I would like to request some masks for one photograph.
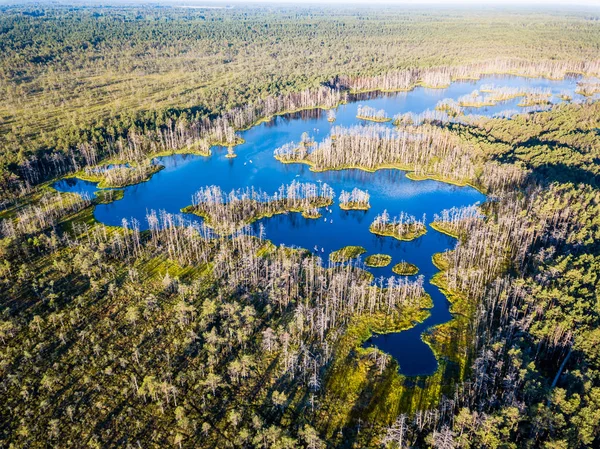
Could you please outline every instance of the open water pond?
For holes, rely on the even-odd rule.
[[[304,164],[282,164],[273,157],[273,150],[291,141],[298,142],[303,132],[307,132],[319,141],[325,138],[333,125],[349,126],[370,123],[356,118],[357,103],[386,111],[389,116],[407,112],[419,113],[434,109],[437,102],[444,98],[456,99],[486,85],[551,89],[554,96],[569,90],[573,95],[576,86],[575,77],[559,81],[540,79],[494,76],[475,81],[456,82],[446,89],[417,88],[409,92],[380,95],[365,95],[337,108],[335,124],[328,123],[326,111],[313,110],[276,117],[272,120],[240,133],[246,142],[235,147],[236,159],[225,158],[226,149],[214,146],[211,156],[176,155],[159,158],[155,161],[166,168],[154,174],[149,181],[124,188],[124,198],[112,203],[98,205],[95,210],[95,218],[104,224],[120,226],[123,218],[138,220],[142,229],[148,229],[146,214],[151,210],[162,210],[175,214],[192,202],[191,197],[201,186],[218,185],[224,191],[252,186],[272,195],[281,185],[294,181],[330,184],[337,198],[342,190],[350,191],[356,187],[369,191],[371,207],[368,211],[342,211],[336,201],[317,219],[306,219],[296,212],[261,220],[253,225],[263,224],[266,237],[277,245],[299,246],[316,252],[326,260],[331,252],[347,245],[359,245],[368,249],[363,257],[380,252],[392,256],[392,262],[388,267],[368,269],[376,276],[395,276],[390,269],[400,261],[413,262],[419,269],[418,276],[424,276],[424,286],[434,302],[430,317],[410,330],[371,338],[364,346],[374,345],[393,356],[400,363],[400,373],[409,376],[432,374],[437,368],[437,361],[431,350],[421,339],[422,332],[451,319],[448,302],[441,292],[427,281],[437,270],[430,261],[433,254],[451,248],[456,244],[453,239],[430,228],[426,235],[409,242],[402,242],[390,237],[377,237],[368,230],[375,216],[387,209],[391,216],[405,212],[419,219],[425,214],[429,223],[435,214],[447,208],[466,206],[485,201],[485,196],[473,188],[456,186],[434,181],[413,181],[405,177],[405,172],[385,169],[372,173],[356,170],[349,170],[314,173]],[[65,179],[53,184],[56,189],[61,191],[94,193],[96,184],[76,179]],[[519,98],[492,107],[471,109],[473,113],[491,115],[505,109],[518,109]],[[191,221],[202,221],[194,215],[186,215]]]

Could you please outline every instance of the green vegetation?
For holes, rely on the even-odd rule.
[[[400,275],[404,275],[408,276],[417,274],[419,270],[418,267],[413,264],[408,263],[403,261],[397,264],[392,267],[392,271],[397,274]]]
[[[369,203],[370,196],[367,191],[363,191],[357,188],[353,188],[352,192],[347,192],[342,190],[339,197],[339,205],[342,210],[368,210],[370,207],[370,201]]]
[[[124,190],[118,189],[111,189],[107,190],[102,190],[95,192],[97,202],[100,204],[107,204],[122,199],[124,195]]]
[[[390,218],[388,213],[385,211],[381,214],[376,216],[372,224],[370,225],[369,230],[376,235],[393,237],[399,240],[406,241],[413,240],[423,235],[427,232],[424,222],[424,219],[420,221],[413,216],[402,213],[397,217]]]
[[[406,125],[399,122],[397,130],[391,132],[389,128],[379,125],[343,127],[335,126],[331,128],[330,135],[310,151],[292,142],[273,150],[275,158],[284,163],[304,163],[309,165],[313,171],[356,169],[371,171],[388,168],[397,169],[412,172],[407,175],[412,179],[435,179],[460,185],[481,185],[484,180],[477,173],[484,160],[480,152],[450,131],[431,124]]]
[[[249,189],[236,190],[226,194],[217,186],[211,186],[201,189],[193,195],[194,204],[183,208],[182,212],[198,215],[203,218],[206,224],[222,235],[230,235],[248,225],[260,219],[290,212],[301,212],[305,218],[317,218],[321,216],[318,209],[333,204],[333,191],[327,184],[323,183],[318,186],[310,183],[300,183],[294,180],[290,185],[282,186],[273,196],[259,190]]]
[[[523,87],[519,88],[509,87],[498,87],[485,85],[478,91],[474,91],[469,95],[461,96],[458,100],[457,106],[462,107],[476,107],[493,106],[501,102],[507,101],[515,98],[524,97],[518,106],[531,106],[539,104],[550,104],[551,91],[544,89],[534,89]],[[451,109],[451,100],[445,100],[437,109]],[[481,96],[480,92],[486,94]]]
[[[369,256],[365,260],[365,265],[371,267],[384,267],[390,264],[392,259],[391,256],[384,254],[374,254]]]
[[[21,363],[23,385],[12,384],[3,394],[2,411],[19,414],[37,407],[38,400],[60,395],[67,403],[65,412],[86,416],[86,422],[68,427],[68,433],[51,433],[48,437],[62,446],[73,432],[87,439],[107,444],[115,438],[147,438],[167,444],[206,444],[208,438],[217,445],[226,434],[228,441],[260,440],[275,431],[290,442],[316,441],[321,442],[320,434],[307,422],[292,430],[287,423],[301,412],[311,421],[320,413],[303,400],[302,396],[319,394],[315,384],[303,381],[301,360],[295,360],[297,338],[311,345],[311,358],[306,374],[314,377],[320,355],[320,334],[332,344],[337,337],[327,330],[339,329],[340,322],[360,317],[348,308],[350,304],[379,315],[390,307],[390,297],[394,297],[394,315],[402,318],[429,303],[418,284],[371,285],[372,278],[350,266],[325,270],[307,252],[275,248],[272,244],[245,236],[215,241],[190,236],[189,229],[178,227],[168,214],[157,218],[163,225],[145,234],[71,220],[64,227],[65,234],[40,234],[37,242],[28,244],[34,252],[27,268],[2,270],[2,299],[11,312],[2,320],[3,362],[16,362],[19,353],[46,344],[48,357]],[[41,421],[56,426],[50,407],[36,413],[35,421],[3,421],[3,434],[15,441],[47,433],[35,425]],[[110,405],[121,397],[128,402],[127,426],[119,426],[118,436],[97,435],[94,429],[102,422],[113,425],[113,419],[97,409],[98,400]],[[323,304],[313,304],[318,315],[330,308],[332,316],[315,316],[315,323],[297,328],[312,287],[324,292]],[[17,241],[10,237],[3,239],[3,251],[9,261],[19,257]],[[257,293],[274,281],[278,271],[280,293],[269,299]],[[25,386],[41,386],[34,396],[21,397],[15,394]],[[243,423],[241,430],[230,427],[231,406]],[[192,344],[195,352],[189,364],[180,365],[176,360],[189,357]],[[171,434],[168,430],[173,418],[183,432]],[[193,434],[194,423],[206,423],[197,439]],[[148,419],[158,433],[153,437],[146,436]],[[288,387],[286,371],[299,371]],[[49,301],[36,301],[34,291],[38,289]],[[110,343],[101,350],[97,341],[102,335]],[[81,339],[75,330],[88,329],[87,338]],[[84,355],[94,363],[72,363]],[[235,339],[225,338],[232,330],[239,335]],[[72,343],[68,349],[59,343],[65,339]],[[91,381],[103,388],[88,390]],[[265,413],[259,426],[257,410]],[[87,399],[79,403],[74,399],[83,395]],[[226,264],[218,261],[223,256],[229,257]],[[129,340],[136,346],[117,344]],[[243,291],[250,293],[245,299],[239,298]],[[191,332],[198,334],[199,342],[191,337]],[[107,306],[113,313],[104,317]],[[163,325],[160,336],[153,333]],[[272,424],[276,415],[281,425]],[[325,328],[316,323],[329,323]]]
[[[145,164],[141,165],[136,165],[132,167],[127,166],[105,167],[99,166],[85,169],[76,173],[72,176],[80,179],[98,183],[98,188],[121,188],[147,181],[156,173],[164,168],[164,166],[153,164]]]
[[[526,95],[518,104],[519,107],[523,107],[543,105],[547,105],[551,104],[548,96],[540,95]]]
[[[366,248],[359,246],[347,246],[333,252],[329,255],[331,261],[335,263],[346,262],[350,260],[354,259],[358,257],[366,252]]]
[[[323,216],[318,208],[309,208],[302,211],[302,215],[304,218],[313,219],[317,219]],[[321,207],[329,205],[331,203],[325,204],[322,203],[320,206]]]
[[[466,206],[468,207],[454,208],[442,211],[441,214],[434,214],[434,221],[429,224],[434,230],[458,239],[459,238],[465,239],[470,236],[466,233],[469,227],[468,225],[473,225],[475,220],[476,221],[484,218],[479,207],[475,206]]]
[[[0,76],[0,91],[3,101],[0,107],[0,180],[3,201],[13,198],[23,185],[36,184],[51,177],[76,170],[71,163],[73,155],[81,167],[92,148],[102,158],[144,139],[147,152],[160,154],[183,151],[207,151],[210,143],[231,145],[237,140],[230,125],[202,134],[209,121],[230,110],[272,96],[313,89],[333,79],[350,83],[348,87],[355,90],[394,89],[394,84],[380,75],[396,70],[477,64],[484,60],[504,63],[453,75],[466,78],[493,71],[531,73],[522,63],[541,63],[536,72],[550,76],[562,76],[547,65],[548,61],[569,61],[571,71],[584,71],[582,64],[595,60],[600,33],[586,11],[540,13],[483,11],[423,10],[408,11],[389,7],[376,10],[313,8],[253,8],[209,9],[113,6],[109,7],[31,6],[3,6],[0,18],[2,58]],[[231,125],[238,130],[285,110],[271,110]],[[437,85],[436,76],[423,74],[421,84]],[[448,84],[448,76],[443,76],[442,84]],[[479,27],[469,26],[475,20]]]
[[[405,168],[413,179],[437,179],[484,189],[494,199],[477,209],[448,210],[435,217],[431,227],[460,239],[455,249],[432,257],[440,272],[431,280],[450,300],[453,319],[423,334],[440,363],[435,375],[408,379],[398,374],[398,361],[363,344],[372,334],[406,330],[427,318],[432,302],[423,289],[423,277],[380,280],[351,263],[322,265],[309,251],[278,247],[244,231],[245,224],[264,216],[296,210],[311,218],[334,201],[330,190],[294,183],[275,193],[201,189],[187,211],[205,216],[207,223],[231,237],[225,238],[168,213],[149,211],[147,232],[135,220],[113,228],[95,222],[94,205],[121,200],[123,190],[105,189],[92,198],[53,191],[48,181],[59,176],[85,176],[110,187],[142,182],[159,169],[148,158],[182,151],[208,155],[213,144],[231,147],[241,141],[235,132],[289,110],[332,107],[344,101],[348,91],[405,90],[418,85],[443,86],[455,79],[496,72],[558,78],[569,72],[597,73],[600,36],[597,12],[570,10],[553,12],[458,10],[244,7],[226,9],[114,6],[0,6],[0,202],[0,447],[88,447],[435,448],[513,448],[550,449],[599,447],[600,435],[600,102],[561,104],[543,112],[499,118],[408,123],[407,117],[396,118],[396,133],[385,134],[377,124],[354,129],[332,127],[330,138],[316,145],[308,138],[275,154],[283,162],[305,162],[315,170]],[[409,240],[425,233],[425,221],[404,215],[392,220],[384,211],[371,226],[376,233]],[[368,205],[368,193],[359,190],[343,194],[339,205]],[[330,255],[333,262],[348,261],[366,252],[362,247],[346,247]],[[599,91],[592,80],[578,86],[585,96]],[[392,269],[401,275],[416,267],[403,262]],[[455,105],[445,102],[439,108],[456,112]],[[542,97],[523,97],[538,105]]]
[[[105,446],[115,439],[96,430],[102,426],[140,440],[192,446],[220,441],[262,440],[273,433],[307,447],[306,438],[345,448],[351,440],[365,448],[392,439],[404,418],[404,435],[420,447],[442,433],[459,447],[482,446],[490,436],[507,434],[511,441],[527,440],[538,409],[544,408],[552,420],[564,420],[564,425],[539,426],[542,441],[564,441],[568,448],[595,444],[596,424],[589,409],[595,400],[597,306],[598,226],[598,150],[600,107],[595,104],[565,104],[546,112],[504,119],[482,119],[472,125],[450,124],[447,129],[499,167],[485,172],[491,189],[504,192],[501,200],[485,205],[482,214],[460,210],[440,214],[435,224],[461,237],[461,246],[451,253],[436,255],[433,262],[443,271],[433,279],[449,298],[455,318],[423,336],[438,356],[440,367],[435,375],[413,381],[398,375],[396,361],[373,349],[359,349],[371,333],[405,329],[426,318],[428,302],[416,286],[393,285],[400,305],[391,315],[386,311],[389,286],[368,286],[373,279],[350,265],[309,273],[310,254],[277,248],[256,238],[205,239],[180,227],[166,215],[156,216],[148,233],[101,226],[93,221],[93,203],[40,188],[26,203],[2,213],[1,277],[3,373],[21,378],[2,391],[3,438],[15,442],[50,439],[65,447],[75,433]],[[330,310],[318,298],[327,293],[330,307],[357,304],[353,292],[365,301],[354,311],[345,310],[348,326],[330,325],[340,340],[328,340],[336,352],[327,368],[308,359],[305,383],[296,358],[298,341],[320,342],[318,321],[306,321],[306,300],[315,314]],[[453,422],[430,414],[431,424],[416,425],[414,419],[437,407],[448,407],[441,394],[458,400]],[[61,421],[54,413],[63,412],[86,420],[59,434],[53,430]],[[523,319],[512,333],[504,311],[510,308]],[[381,295],[383,308],[368,314],[370,293]],[[524,405],[526,413],[513,421],[514,400]],[[484,382],[477,390],[461,389],[463,380]],[[500,168],[525,174],[500,180]],[[44,358],[21,358],[44,347]],[[369,431],[358,431],[358,422],[370,422]],[[240,420],[238,429],[231,426],[231,415]],[[476,418],[486,425],[485,432],[473,423]],[[181,431],[169,432],[173,419]],[[464,443],[459,437],[461,430],[469,437]],[[114,404],[126,402],[127,411]],[[153,433],[143,424],[151,421]],[[40,399],[50,406],[39,408]]]

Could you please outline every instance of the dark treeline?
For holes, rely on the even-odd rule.
[[[498,218],[494,220],[471,219],[472,213],[451,213],[440,219],[463,237],[455,249],[444,256],[446,268],[439,284],[453,292],[459,292],[469,301],[452,304],[456,312],[474,314],[474,322],[469,332],[474,334],[472,373],[467,381],[458,388],[453,396],[443,400],[437,414],[426,427],[432,428],[428,441],[432,447],[499,447],[510,442],[516,445],[532,444],[536,447],[592,447],[600,430],[593,412],[598,400],[598,388],[593,379],[598,371],[597,351],[591,347],[597,343],[598,310],[593,298],[599,281],[595,273],[599,265],[595,240],[600,224],[597,219],[599,193],[590,187],[563,184],[530,191],[526,197],[507,196],[496,202],[488,212]],[[424,434],[417,419],[402,415],[387,432],[386,441],[397,444],[414,444]],[[506,266],[515,268],[515,274],[507,274]]]
[[[600,315],[596,295],[599,286],[598,271],[599,195],[596,174],[599,166],[586,160],[596,157],[598,146],[596,128],[600,120],[596,105],[556,106],[551,112],[516,117],[512,120],[487,119],[470,131],[480,139],[478,145],[495,153],[494,157],[525,165],[532,171],[519,193],[506,192],[484,207],[484,217],[475,208],[448,211],[435,218],[439,228],[461,237],[458,246],[437,261],[445,269],[436,282],[452,293],[454,312],[474,315],[473,325],[458,326],[455,337],[459,342],[464,336],[459,330],[473,336],[471,374],[452,396],[445,398],[432,419],[424,425],[422,416],[402,414],[386,433],[385,441],[403,447],[422,441],[433,447],[516,447],[575,448],[592,447],[597,444],[599,431],[597,416],[599,360],[597,349]]]

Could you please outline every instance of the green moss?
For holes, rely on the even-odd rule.
[[[381,372],[373,356],[380,351],[374,348],[363,348],[362,344],[375,333],[382,334],[402,331],[412,328],[417,323],[422,322],[430,315],[426,308],[432,306],[431,298],[426,294],[415,306],[405,308],[399,313],[377,313],[356,317],[350,324],[339,344],[333,364],[326,377],[323,402],[323,407],[327,412],[327,425],[325,432],[328,437],[335,437],[336,433],[358,419],[367,420],[374,426],[383,427],[391,424],[399,414],[436,406],[442,393],[451,391],[444,381],[445,361],[440,362],[441,369],[431,376],[426,376],[415,379],[405,377],[398,372],[398,362],[390,357],[385,367]]]
[[[417,274],[419,270],[418,267],[413,264],[412,264],[405,262],[401,262],[397,264],[392,268],[393,272],[399,275],[407,275],[405,276],[413,275]]]
[[[370,205],[369,204],[354,202],[349,202],[345,203],[340,203],[340,209],[345,210],[362,210],[366,211],[370,209]]]
[[[372,267],[384,267],[390,264],[392,259],[391,256],[384,254],[375,254],[368,256],[365,260],[365,265]]]
[[[123,188],[129,186],[138,184],[149,181],[153,175],[165,167],[161,165],[150,165],[143,179],[127,181],[119,184],[110,184],[107,179],[103,174],[92,174],[86,173],[82,170],[79,171],[72,175],[65,177],[68,178],[76,178],[87,181],[94,182],[98,182],[97,187],[101,189],[104,188]]]
[[[426,234],[427,230],[426,230],[425,226],[421,226],[413,225],[405,232],[399,233],[396,227],[392,224],[387,224],[384,230],[375,229],[371,224],[370,228],[370,232],[376,235],[383,236],[387,236],[392,237],[398,240],[405,241],[410,241],[422,236]]]
[[[163,256],[159,256],[145,260],[141,260],[137,268],[143,273],[145,277],[161,282],[167,274],[172,278],[188,282],[210,273],[212,268],[210,264],[205,264],[182,266],[176,262]]]
[[[431,223],[430,224],[431,228],[439,232],[447,235],[454,238],[458,238],[459,236],[451,227],[449,224],[440,221],[436,221]]]
[[[436,268],[441,271],[447,270],[449,267],[449,262],[447,258],[447,254],[445,253],[435,253],[432,257],[432,262]]]
[[[472,343],[470,339],[471,332],[470,328],[476,308],[474,303],[467,298],[464,294],[449,287],[448,280],[446,273],[450,266],[447,253],[437,253],[432,256],[432,262],[440,271],[433,276],[430,283],[440,289],[450,303],[450,311],[453,315],[452,320],[437,326],[425,335],[424,339],[432,348],[437,357],[444,357],[458,367],[457,379],[463,379],[468,372],[470,361],[470,350]]]
[[[274,253],[277,249],[277,247],[270,241],[266,241],[264,245],[257,250],[257,255],[261,257],[266,257]]]
[[[113,189],[109,190],[100,190],[95,192],[96,200],[95,202],[98,204],[108,204],[115,201],[121,200],[124,196],[124,190],[120,189]]]
[[[332,262],[345,262],[355,258],[366,252],[365,248],[361,246],[347,246],[331,253],[329,257]]]

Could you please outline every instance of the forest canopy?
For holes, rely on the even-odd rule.
[[[374,220],[362,222],[370,237],[415,241],[440,231],[454,246],[430,258],[436,274],[426,280],[421,267],[381,252],[368,255],[364,246],[342,246],[322,260],[323,251],[275,245],[248,225],[264,218],[292,213],[316,226],[332,226],[332,212],[362,216],[372,210],[373,190],[350,187],[336,192],[326,183],[291,182],[268,192],[252,185],[230,191],[213,184],[197,190],[181,213],[146,209],[147,231],[134,219],[123,218],[119,226],[104,225],[93,215],[97,207],[125,198],[127,188],[170,170],[155,162],[157,156],[189,154],[208,159],[214,146],[227,146],[229,157],[244,141],[239,133],[280,115],[323,113],[332,122],[338,121],[334,108],[355,98],[422,87],[442,88],[455,81],[496,73],[549,78],[600,74],[600,12],[573,8],[551,10],[363,7],[243,6],[227,8],[183,8],[157,5],[105,6],[28,4],[0,6],[0,428],[0,447],[163,447],[326,448],[539,449],[591,448],[600,446],[600,111],[594,80],[578,87],[588,95],[582,100],[548,104],[548,93],[486,88],[486,96],[471,94],[458,101],[439,101],[438,110],[419,118],[364,106],[357,114],[368,123],[355,127],[333,124],[318,139],[305,132],[299,141],[268,150],[277,163],[306,164],[313,170],[404,170],[412,181],[434,180],[478,189],[488,195],[486,203],[443,210],[428,224],[425,217],[377,211]],[[420,335],[439,363],[435,374],[410,377],[399,372],[402,361],[362,344],[373,334],[402,333],[428,318],[433,302],[429,282],[447,298],[452,319]],[[462,115],[462,106],[490,104],[512,95],[543,104],[545,109],[494,117]],[[107,187],[92,195],[55,190],[54,180],[74,177]],[[398,276],[376,277],[368,270],[388,267]]]
[[[529,61],[552,60],[586,61],[596,58],[600,37],[596,14],[572,9],[557,12],[476,10],[379,8],[309,7],[270,8],[238,5],[228,9],[204,9],[152,6],[129,7],[41,6],[3,6],[0,16],[0,129],[1,165],[22,162],[28,155],[44,149],[62,150],[86,142],[104,142],[108,137],[122,135],[129,129],[155,128],[171,119],[209,117],[268,96],[314,88],[336,76],[376,75],[404,68],[458,65],[500,58],[515,58]]]

